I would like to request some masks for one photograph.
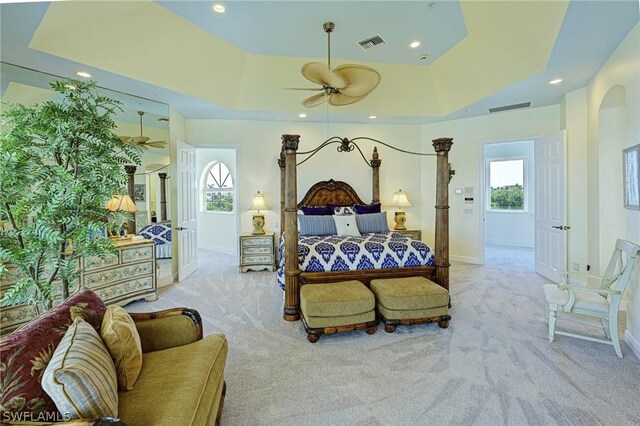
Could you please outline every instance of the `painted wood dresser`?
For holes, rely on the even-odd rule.
[[[107,304],[116,304],[122,306],[135,300],[144,299],[148,301],[157,300],[157,284],[155,250],[155,246],[152,240],[128,240],[116,242],[117,253],[101,258],[93,257],[81,259],[81,273],[78,280],[70,285],[70,293],[77,291],[78,286],[90,288]],[[6,334],[28,322],[41,313],[37,307],[28,305],[17,305],[19,306],[2,307],[0,311],[0,334]],[[10,285],[2,283],[3,290]]]

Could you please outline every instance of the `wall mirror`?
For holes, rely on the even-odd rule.
[[[166,104],[99,87],[98,91],[105,95],[121,102],[122,111],[114,117],[117,127],[114,132],[119,136],[131,138],[132,143],[138,143],[143,147],[142,164],[136,168],[134,176],[136,204],[139,210],[136,214],[136,232],[139,233],[145,226],[160,222],[170,230],[171,211],[169,196],[169,108]],[[30,105],[53,99],[57,94],[50,89],[49,83],[62,77],[2,62],[0,68],[1,100],[26,105]],[[171,243],[163,250],[157,251],[159,259],[171,257]],[[164,268],[161,260],[158,280],[164,274],[171,274],[170,260],[168,260],[168,266]],[[165,178],[166,196],[163,209],[161,176]]]

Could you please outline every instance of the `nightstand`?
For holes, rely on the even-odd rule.
[[[259,235],[254,235],[250,233],[244,233],[239,236],[239,253],[240,263],[239,268],[240,272],[246,272],[250,270],[258,271],[265,269],[271,271],[275,271],[274,233],[269,232]]]
[[[422,233],[421,230],[414,230],[410,229],[404,230],[393,230],[392,228],[391,232],[394,232],[399,233],[415,240],[417,240],[421,241],[422,237]]]

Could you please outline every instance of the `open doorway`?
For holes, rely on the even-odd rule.
[[[237,153],[238,147],[230,146],[229,147],[197,148],[197,173],[199,177],[198,192],[198,248],[210,250],[226,254],[237,254],[238,228],[240,206],[239,201],[239,176],[237,164]]]
[[[535,190],[534,179],[535,166],[534,161],[535,153],[533,140],[517,141],[485,144],[483,148],[484,176],[484,185],[482,205],[484,221],[484,264],[510,266],[534,271]]]

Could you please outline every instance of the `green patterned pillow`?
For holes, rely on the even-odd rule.
[[[59,411],[63,414],[67,414],[72,418],[92,418],[102,416],[117,417],[118,409],[117,381],[115,368],[112,360],[100,337],[93,327],[78,316],[69,328],[56,349],[49,363],[44,372],[41,384],[46,393],[50,396]]]

